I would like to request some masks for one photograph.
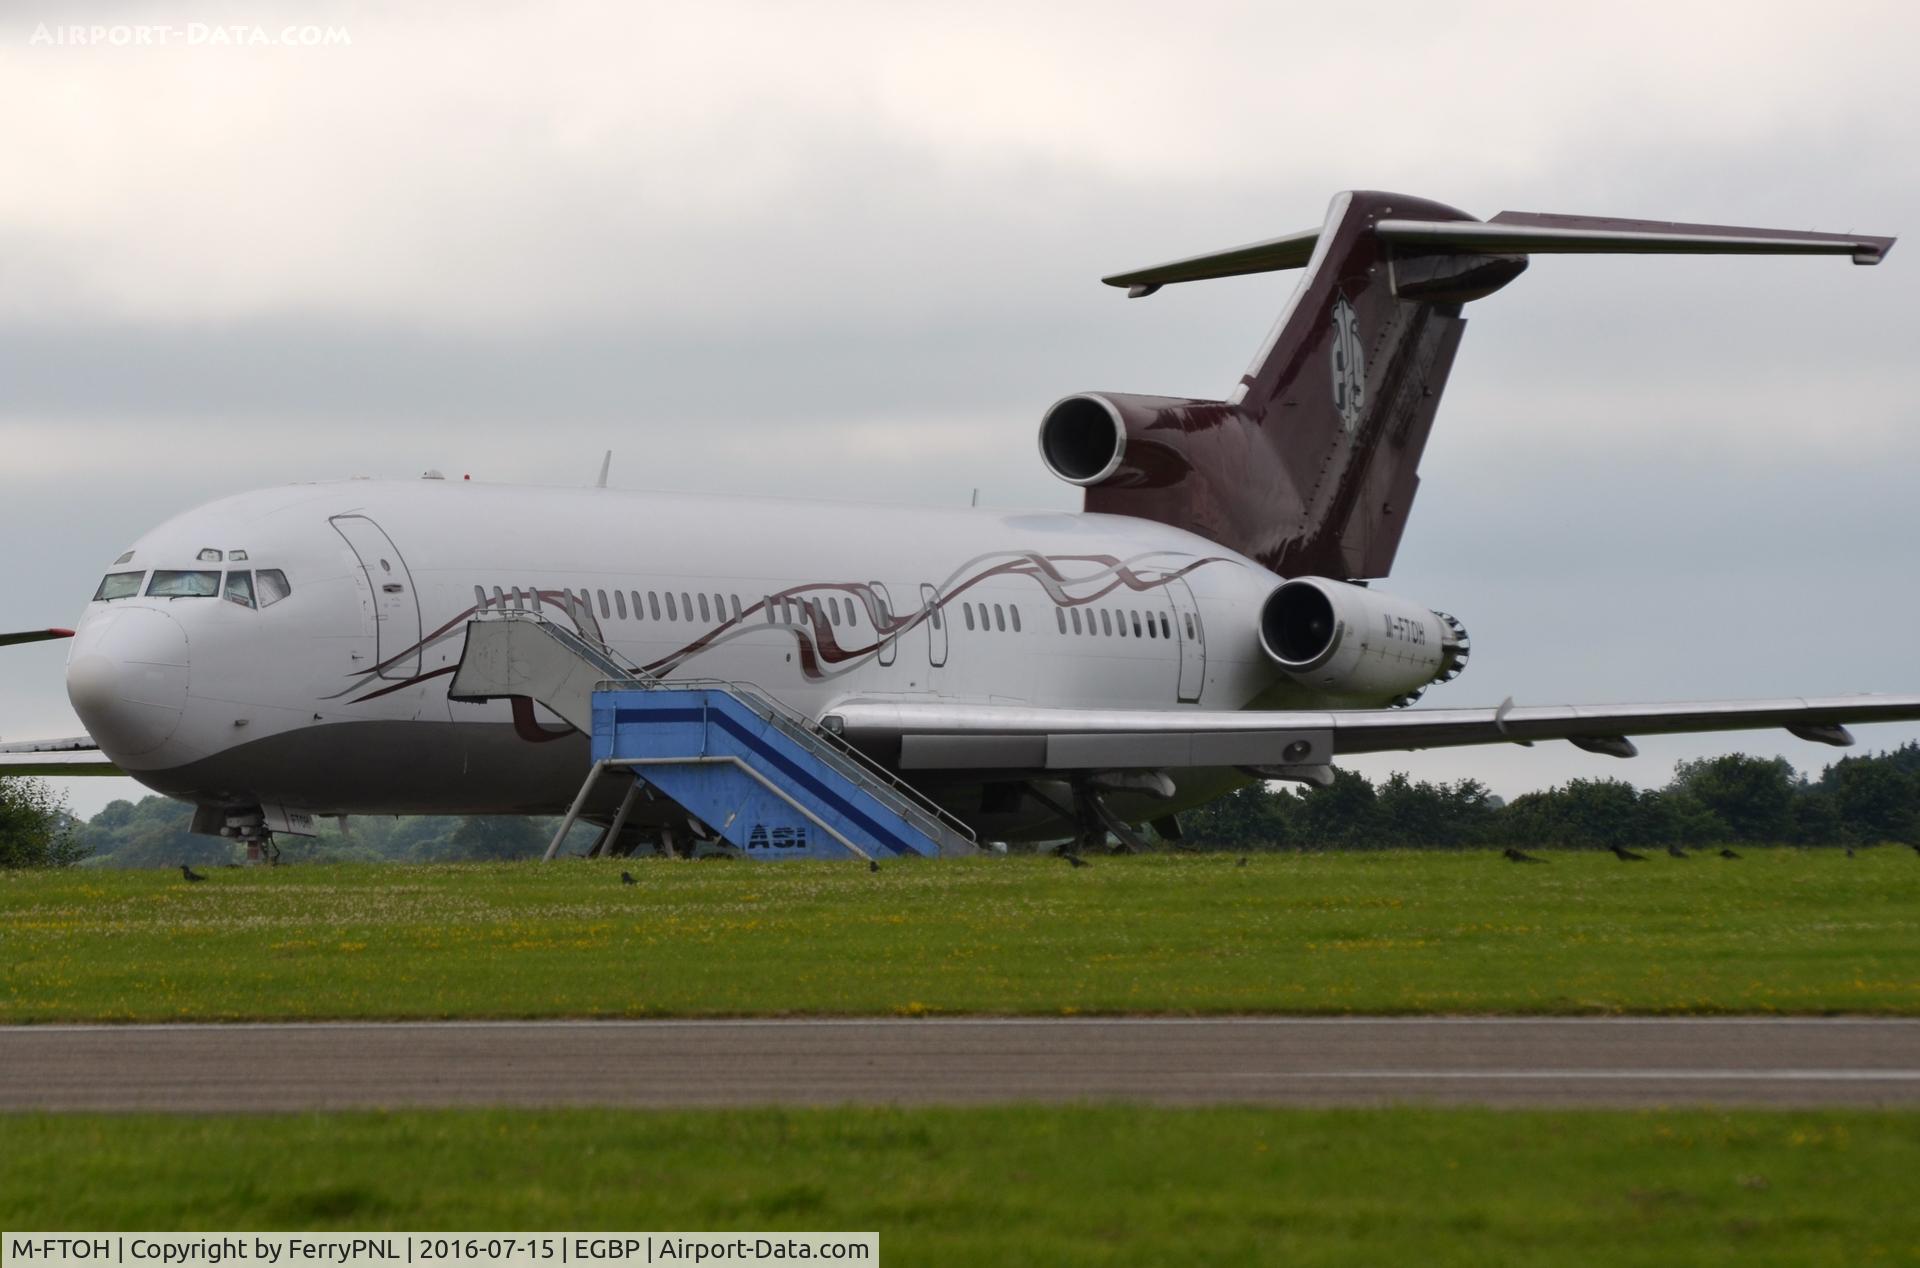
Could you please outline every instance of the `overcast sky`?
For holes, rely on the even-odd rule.
[[[1334,190],[1373,186],[1429,196],[1485,217],[1505,208],[1916,235],[1875,270],[1826,259],[1542,258],[1510,289],[1473,307],[1390,589],[1456,613],[1474,636],[1470,671],[1427,702],[1466,705],[1918,690],[1914,475],[1920,454],[1920,328],[1904,288],[1920,239],[1920,11],[1897,3],[1544,5],[1096,3],[598,4],[479,0],[403,17],[348,3],[90,3],[82,33],[52,0],[0,12],[0,523],[11,545],[0,630],[72,623],[110,559],[161,518],[230,491],[295,480],[441,469],[494,481],[587,484],[610,447],[615,485],[941,502],[1074,508],[1080,495],[1040,469],[1032,435],[1047,403],[1079,388],[1223,396],[1264,336],[1295,275],[1205,282],[1129,303],[1100,274],[1317,225]],[[1664,783],[1677,757],[1775,751],[1816,772],[1833,750],[1756,734],[1647,743],[1630,763],[1551,745],[1368,759],[1361,769],[1482,778],[1506,796],[1582,774]],[[62,687],[63,645],[0,652],[0,735],[77,733]],[[64,782],[80,812],[139,791],[129,780]],[[1920,728],[1862,728],[1867,747],[1899,744]]]

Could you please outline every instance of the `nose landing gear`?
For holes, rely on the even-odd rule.
[[[270,829],[265,825],[263,812],[256,810],[228,813],[222,834],[240,840],[247,848],[247,864],[277,866],[281,852]]]
[[[191,830],[197,834],[214,835],[244,843],[249,865],[277,865],[281,853],[267,824],[261,807],[227,808],[202,805],[196,809]]]

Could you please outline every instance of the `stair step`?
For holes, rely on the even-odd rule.
[[[862,771],[826,739],[765,715],[733,692],[711,687],[596,690],[593,697],[593,756],[650,783],[751,858],[821,858],[931,856],[971,852],[974,843],[912,806],[907,798]]]
[[[538,613],[493,612],[472,621],[448,696],[458,701],[530,696],[591,737],[594,765],[547,853],[552,859],[602,772],[619,768],[659,790],[750,858],[865,858],[970,854],[978,850],[971,831],[887,769],[753,686],[715,681],[665,681],[627,664],[598,638],[595,624],[584,622],[592,635],[554,623]]]

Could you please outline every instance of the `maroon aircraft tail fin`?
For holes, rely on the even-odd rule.
[[[1087,487],[1087,510],[1152,519],[1197,532],[1284,574],[1373,579],[1389,572],[1418,483],[1417,467],[1464,325],[1462,305],[1493,293],[1524,271],[1530,255],[1555,252],[1843,254],[1862,264],[1877,263],[1894,242],[1889,238],[1511,212],[1484,221],[1428,200],[1372,190],[1337,194],[1321,229],[1104,278],[1138,297],[1179,282],[1299,267],[1305,272],[1264,346],[1227,400],[1214,401],[1101,393],[1069,395],[1048,410],[1039,433],[1043,458],[1056,475]]]

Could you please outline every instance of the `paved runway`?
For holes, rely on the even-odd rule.
[[[771,1104],[957,1104],[1119,1100],[1166,1104],[1348,1105],[1411,1102],[1505,1106],[1642,1106],[1668,1104],[1920,1107],[1920,1021],[1844,1019],[982,1019],[937,1020],[364,1023],[147,1026],[37,1026],[0,1028],[0,1109],[247,1111],[458,1105],[690,1107]]]

